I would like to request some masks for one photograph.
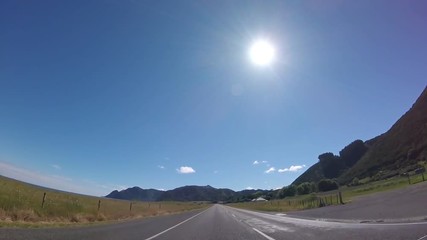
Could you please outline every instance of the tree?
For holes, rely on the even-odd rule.
[[[318,190],[317,191],[317,186],[315,182],[310,182],[310,186],[311,190],[310,192],[317,192]]]
[[[283,198],[293,196],[295,196],[297,189],[298,188],[294,185],[288,185],[290,186],[286,186],[279,190],[278,195],[279,198]]]
[[[325,153],[318,156],[319,162],[320,164],[325,177],[330,178],[337,178],[340,174],[345,168],[345,164],[341,161],[340,157],[333,154],[334,153],[327,152],[329,153]]]
[[[318,190],[323,192],[325,191],[329,191],[333,190],[338,189],[339,186],[338,185],[334,180],[328,179],[323,179],[318,182]]]
[[[362,140],[356,140],[351,143],[342,149],[339,153],[341,159],[347,167],[351,167],[360,159],[361,159],[368,149],[368,148]]]
[[[351,185],[353,186],[357,186],[360,185],[360,182],[358,178],[356,176],[352,181]]]
[[[311,183],[305,182],[297,186],[297,191],[298,195],[303,195],[308,194],[312,192],[312,188]]]

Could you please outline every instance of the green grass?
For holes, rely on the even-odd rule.
[[[339,197],[337,199],[338,191],[329,191],[331,192],[318,193],[293,197],[265,202],[251,202],[235,203],[229,204],[230,206],[245,209],[262,211],[283,212],[302,210],[319,207],[321,198],[324,205],[340,205]],[[407,177],[396,177],[390,179],[372,182],[367,182],[369,179],[364,179],[359,182],[365,182],[367,183],[357,186],[349,187],[341,187],[340,190],[342,194],[343,202],[346,204],[350,203],[355,197],[402,188],[410,185]],[[423,182],[422,174],[410,176],[411,185],[412,184]],[[427,175],[425,172],[424,176],[427,181]]]
[[[293,197],[277,200],[273,200],[266,202],[253,202],[233,203],[229,204],[229,206],[246,209],[252,210],[263,211],[284,212],[316,208],[318,207],[322,200],[322,204],[330,205],[334,205],[338,204],[337,196],[336,193],[331,193],[322,195],[316,194],[312,194]]]
[[[372,182],[367,183],[359,186],[349,187],[342,187],[341,190],[343,194],[344,202],[350,202],[354,198],[360,196],[381,192],[402,188],[410,185],[407,177],[396,177],[388,179]],[[421,174],[417,174],[419,175],[414,175],[409,178],[412,185],[418,183],[423,182],[423,178]],[[424,174],[425,180],[427,180],[427,174]]]
[[[131,201],[119,200],[81,195],[43,188],[0,176],[0,226],[30,226],[51,225],[55,226],[60,225],[67,225],[79,223],[90,223],[137,218],[163,215],[204,208],[209,205],[205,203],[187,202],[145,202],[133,201],[131,211],[130,208]],[[42,201],[44,193],[46,193],[46,200],[42,208]],[[98,212],[98,205],[99,199],[101,202],[100,207]]]

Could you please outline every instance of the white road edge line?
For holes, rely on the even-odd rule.
[[[269,240],[275,240],[275,239],[267,235],[255,228],[252,229],[264,237]]]
[[[424,236],[416,240],[421,240],[427,238],[427,235]]]
[[[157,234],[145,239],[146,240],[151,240],[171,230],[188,221],[194,218],[207,211],[209,208],[205,210],[185,220],[165,230]]]

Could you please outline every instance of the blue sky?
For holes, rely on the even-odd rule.
[[[209,185],[241,190],[249,187],[271,189],[288,185],[308,167],[317,162],[317,155],[326,152],[336,153],[352,141],[358,139],[367,140],[387,131],[396,120],[409,109],[426,85],[427,65],[427,2],[421,1],[177,1],[0,1],[0,174],[45,186],[94,195],[104,195],[115,189],[134,186],[145,188],[170,189],[185,185]],[[253,66],[248,57],[249,45],[258,38],[269,39],[276,49],[276,61],[268,67]]]

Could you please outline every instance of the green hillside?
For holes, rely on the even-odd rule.
[[[427,161],[427,87],[409,111],[404,114],[386,133],[378,137],[375,142],[366,154],[350,169],[343,174],[339,179],[342,182],[348,182],[357,177],[360,179],[366,177],[372,177],[376,179],[382,179],[403,173],[418,167],[417,163]]]
[[[295,180],[292,184],[298,185],[304,182],[317,182],[324,178],[335,179],[342,184],[349,184],[355,179],[362,179],[368,177],[373,180],[377,180],[389,178],[415,169],[427,161],[427,88],[425,88],[421,95],[413,105],[386,133],[364,142],[360,140],[357,140],[347,146],[340,151],[339,155],[335,155],[331,153],[326,153],[319,155],[319,161],[308,169]]]

